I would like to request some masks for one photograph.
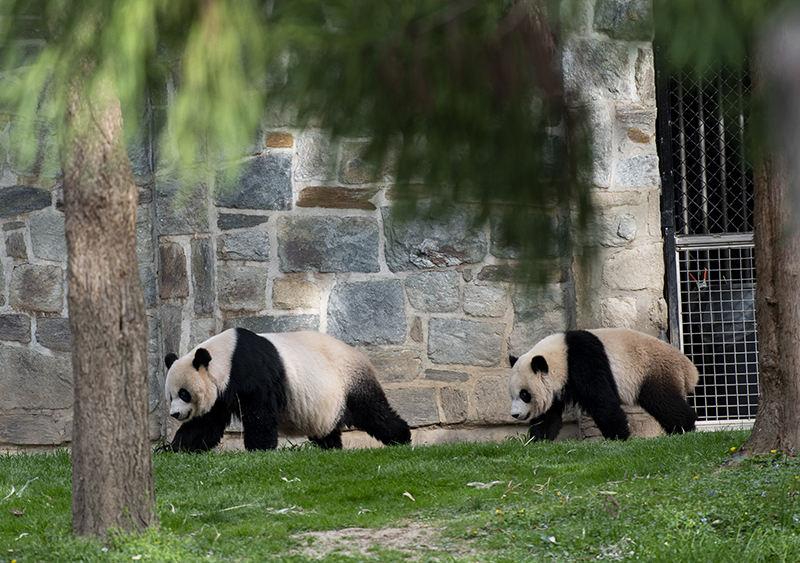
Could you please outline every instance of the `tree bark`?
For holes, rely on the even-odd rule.
[[[154,486],[149,437],[148,402],[147,321],[137,262],[135,229],[138,195],[124,141],[119,98],[108,82],[88,90],[76,80],[66,121],[64,151],[62,155],[67,248],[68,303],[74,380],[74,410],[72,455],[73,477],[73,530],[76,535],[104,536],[110,527],[126,530],[140,530],[156,522]]]
[[[799,20],[771,30],[752,66],[754,90],[768,97],[773,112],[770,131],[774,135],[773,143],[764,150],[756,168],[754,196],[754,230],[757,285],[756,300],[756,315],[759,343],[759,406],[752,433],[743,447],[744,452],[757,454],[779,449],[789,452],[800,444],[800,232],[792,214],[797,208],[799,174],[797,164],[800,145],[800,73],[800,50],[788,47],[787,41],[800,31]]]

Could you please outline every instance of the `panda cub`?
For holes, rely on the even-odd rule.
[[[628,329],[607,328],[584,331],[579,330],[553,334],[543,339],[521,358],[509,357],[512,368],[508,383],[512,404],[510,414],[520,420],[530,420],[530,438],[555,440],[562,426],[562,413],[567,404],[576,403],[593,418],[605,438],[627,439],[630,435],[628,420],[620,405],[639,405],[657,420],[668,434],[694,430],[696,414],[686,400],[686,395],[693,390],[698,380],[698,371],[689,359],[674,347],[654,337]]]
[[[240,419],[243,426],[245,448],[250,451],[277,448],[279,433],[285,436],[306,436],[323,448],[342,448],[341,428],[350,426],[363,430],[385,444],[403,444],[411,442],[409,426],[390,406],[378,381],[373,366],[363,354],[333,337],[315,332],[256,334],[243,328],[232,328],[212,337],[181,358],[171,353],[164,358],[168,369],[165,388],[171,416],[183,422],[171,443],[171,449],[178,451],[206,451],[218,445],[232,417]]]

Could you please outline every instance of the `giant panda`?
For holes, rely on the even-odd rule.
[[[509,357],[512,369],[507,383],[512,402],[510,414],[518,420],[530,420],[530,437],[535,440],[555,440],[562,426],[562,413],[567,404],[575,403],[593,418],[605,438],[627,439],[630,435],[627,417],[620,405],[639,405],[657,420],[668,434],[694,430],[696,415],[685,396],[693,390],[698,380],[698,371],[689,359],[674,347],[654,337],[628,329],[606,328],[603,329],[569,331],[548,336],[519,358]]]
[[[386,444],[406,444],[411,440],[409,426],[390,406],[368,359],[358,351],[333,337],[316,332],[257,334],[242,328],[232,328],[210,338],[181,358],[172,353],[165,357],[167,372],[165,389],[171,416],[183,422],[168,448],[177,451],[205,451],[218,445],[232,417],[240,419],[243,425],[244,445],[248,451],[277,448],[279,433],[285,436],[306,436],[323,448],[342,448],[341,429],[347,425],[361,429]]]

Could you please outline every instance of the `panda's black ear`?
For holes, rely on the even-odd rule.
[[[168,353],[165,357],[165,364],[167,368],[168,370],[178,358],[178,356],[174,353]]]
[[[518,357],[517,356],[509,355],[509,365],[513,367],[516,363],[518,359]]]
[[[208,351],[204,348],[199,348],[196,352],[192,364],[197,371],[201,366],[207,369],[210,362],[212,358]]]
[[[546,374],[549,372],[549,368],[547,362],[543,356],[537,355],[532,358],[531,363],[531,368],[534,373],[539,373]]]

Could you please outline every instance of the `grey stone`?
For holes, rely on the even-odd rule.
[[[211,337],[215,335],[215,322],[213,318],[201,318],[192,320],[190,324],[190,330],[189,349],[192,349]]]
[[[442,364],[456,364],[482,366],[495,366],[499,364],[504,330],[504,325],[495,323],[482,323],[462,320],[433,318],[429,320],[428,357],[433,363]]]
[[[32,246],[32,250],[35,257],[45,260],[61,262],[66,261],[67,253],[65,231],[65,220],[63,214],[54,214],[34,215],[29,219],[30,227],[30,234]]]
[[[655,102],[655,82],[654,55],[651,47],[646,49],[638,49],[637,58],[635,64],[635,77],[636,89],[639,99],[644,102]]]
[[[156,217],[159,236],[186,234],[191,234],[209,231],[208,203],[205,185],[199,184],[191,188],[181,185],[185,182],[169,176],[162,177],[158,176],[156,180]]]
[[[161,370],[162,359],[152,355],[148,356],[148,380],[149,402],[149,412],[153,412],[164,404],[165,397],[165,378],[166,380],[165,370]]]
[[[156,307],[158,303],[156,276],[151,265],[140,265],[139,267],[140,281],[145,301],[146,308],[149,309]]]
[[[281,272],[295,272],[311,270],[323,273],[334,272],[377,272],[381,269],[378,260],[379,234],[377,221],[371,218],[359,217],[316,216],[312,217],[281,217],[278,222],[278,255]]]
[[[463,307],[465,313],[471,316],[478,317],[488,317],[495,318],[504,316],[507,309],[507,294],[506,290],[498,287],[478,285],[465,285]]]
[[[165,355],[171,352],[182,356],[181,343],[181,334],[182,308],[178,306],[168,305],[163,305],[160,307],[163,344],[163,351]]]
[[[612,290],[624,290],[635,291],[656,288],[663,284],[664,266],[662,251],[660,245],[653,245],[641,246],[620,251],[606,258],[603,265],[602,279],[604,286]]]
[[[154,259],[154,244],[153,229],[150,206],[144,205],[140,205],[137,210],[136,232],[137,246],[137,259],[140,263],[147,262],[152,262]]]
[[[161,349],[161,336],[159,318],[155,315],[156,311],[154,311],[147,315],[148,331],[148,353],[153,354],[160,353]]]
[[[161,299],[183,298],[189,296],[189,287],[184,249],[177,243],[166,242],[159,245],[159,287]]]
[[[401,284],[397,279],[384,281],[340,283],[333,288],[328,305],[328,333],[352,345],[402,344],[406,339],[406,318]]]
[[[27,348],[8,345],[0,345],[0,411],[10,409],[59,409],[72,407],[73,398],[71,361],[67,358],[48,356]]]
[[[12,171],[20,176],[43,178],[56,178],[60,172],[58,141],[56,134],[56,128],[51,124],[46,124],[40,121],[32,127],[16,120],[11,125],[8,132],[8,163]]]
[[[627,45],[610,43],[595,39],[572,39],[565,41],[562,61],[566,95],[570,104],[593,100],[610,99],[622,100],[629,99],[629,51]]]
[[[151,121],[148,115],[142,115],[138,122],[138,126],[132,137],[127,144],[127,152],[130,160],[132,173],[136,176],[143,176],[151,173],[151,165],[150,161],[151,149],[149,141],[150,137],[150,125]]]
[[[269,218],[268,216],[225,213],[219,213],[217,221],[217,225],[220,230],[228,230],[246,228],[252,228],[267,222]]]
[[[3,231],[7,232],[9,231],[21,229],[25,227],[25,221],[10,221],[3,224]]]
[[[497,376],[484,376],[477,382],[473,391],[473,398],[477,413],[478,420],[488,424],[509,423],[515,421],[510,415],[511,400],[508,393],[507,379]]]
[[[387,264],[393,272],[420,269],[435,268],[480,262],[487,255],[488,243],[484,229],[476,226],[478,217],[476,213],[469,210],[453,208],[444,216],[435,218],[423,208],[415,217],[403,220],[396,216],[391,208],[382,208],[386,245],[385,251]]]
[[[459,273],[455,271],[438,271],[436,272],[427,272],[408,276],[405,281],[406,294],[411,305],[420,311],[435,312],[452,312],[457,310],[459,306]]]
[[[417,379],[421,371],[422,361],[419,350],[386,350],[380,349],[378,350],[369,350],[363,351],[375,368],[379,381],[385,383],[389,382],[410,381]]]
[[[490,246],[492,255],[504,259],[516,259],[520,258],[522,252],[521,248],[517,245],[508,244],[504,239],[502,228],[504,214],[495,214],[490,217]],[[471,281],[472,273],[472,269],[465,269],[463,273],[465,281]]]
[[[6,188],[0,189],[0,218],[12,217],[49,207],[52,203],[52,196],[50,191],[45,189],[22,186],[14,186]]]
[[[65,444],[72,440],[71,433],[72,421],[71,410],[63,413],[14,413],[0,414],[0,442],[25,446],[55,446]]]
[[[392,159],[377,167],[367,162],[364,158],[364,154],[367,148],[368,143],[364,141],[346,141],[342,143],[342,149],[341,160],[339,170],[339,180],[345,184],[360,184],[376,182],[390,182],[392,179],[391,171]]]
[[[227,260],[258,261],[264,262],[269,261],[269,236],[266,232],[252,231],[244,231],[246,232],[229,233],[221,235],[217,238],[217,255],[220,260]]]
[[[654,105],[650,105],[626,103],[615,103],[615,112],[616,120],[622,123],[630,125],[635,124],[652,127],[656,119],[657,109]]]
[[[458,424],[466,421],[468,412],[468,394],[464,391],[460,389],[446,387],[440,389],[439,393],[442,411],[444,419],[441,421],[446,424]]]
[[[604,104],[593,104],[587,109],[586,116],[587,124],[591,132],[589,148],[591,161],[589,165],[589,176],[585,179],[596,186],[605,187],[610,186],[612,165],[612,134],[613,128],[611,112]]]
[[[293,315],[273,316],[267,315],[265,316],[235,317],[228,318],[225,322],[223,329],[226,329],[235,327],[244,328],[259,334],[268,333],[276,333],[302,331],[319,331],[319,315]]]
[[[217,296],[220,309],[230,311],[240,310],[245,311],[258,311],[264,309],[266,305],[266,296],[265,296],[268,273],[263,267],[237,266],[227,264],[218,268],[217,275]]]
[[[213,254],[210,240],[206,238],[192,239],[191,246],[191,260],[192,280],[194,296],[194,312],[197,314],[212,313],[214,309],[215,287],[215,278]]]
[[[287,310],[298,309],[319,308],[321,298],[319,288],[312,281],[292,280],[276,278],[273,281],[272,303],[274,308]]]
[[[23,264],[15,267],[11,275],[10,290],[10,304],[17,309],[47,312],[61,312],[64,305],[64,276],[61,268],[56,266]]]
[[[31,338],[31,318],[25,315],[15,314],[8,314],[4,315],[0,315],[0,340],[24,342],[25,343],[30,342]]]
[[[282,210],[292,209],[291,156],[283,154],[268,154],[256,158],[246,163],[238,174],[238,178],[231,184],[223,180],[216,194],[216,204],[221,207],[241,209]]]
[[[459,372],[447,370],[441,370],[429,369],[425,371],[425,379],[429,380],[447,382],[467,382],[470,378],[469,374],[464,372]]]
[[[387,398],[390,404],[397,412],[410,426],[414,427],[441,423],[436,398],[436,390],[432,388],[408,388],[402,389],[386,390]]]
[[[71,347],[69,319],[65,318],[40,318],[37,320],[36,339],[38,343],[52,350],[66,352],[71,351]]]
[[[294,178],[298,181],[323,180],[331,178],[333,174],[333,157],[336,151],[332,151],[328,137],[314,132],[304,132],[297,138],[297,157],[294,169]]]
[[[617,214],[612,216],[600,215],[593,224],[594,235],[593,238],[599,244],[606,247],[617,247],[624,246],[635,239],[637,229],[636,222],[636,218],[630,214]]]
[[[653,41],[654,27],[652,5],[652,0],[598,0],[595,4],[593,28],[598,32],[604,33],[611,38],[626,41]]]
[[[516,356],[520,356],[532,348],[538,341],[552,333],[567,330],[567,314],[564,305],[564,289],[557,283],[534,291],[529,288],[519,289],[512,296],[512,302],[514,310],[514,323],[508,344],[508,353]]]
[[[13,232],[6,238],[6,255],[19,260],[28,261],[28,256],[26,243],[22,232]]]
[[[616,174],[616,187],[621,188],[646,187],[660,186],[660,179],[658,161],[658,157],[654,155],[638,155],[632,157],[620,160],[617,165]]]

